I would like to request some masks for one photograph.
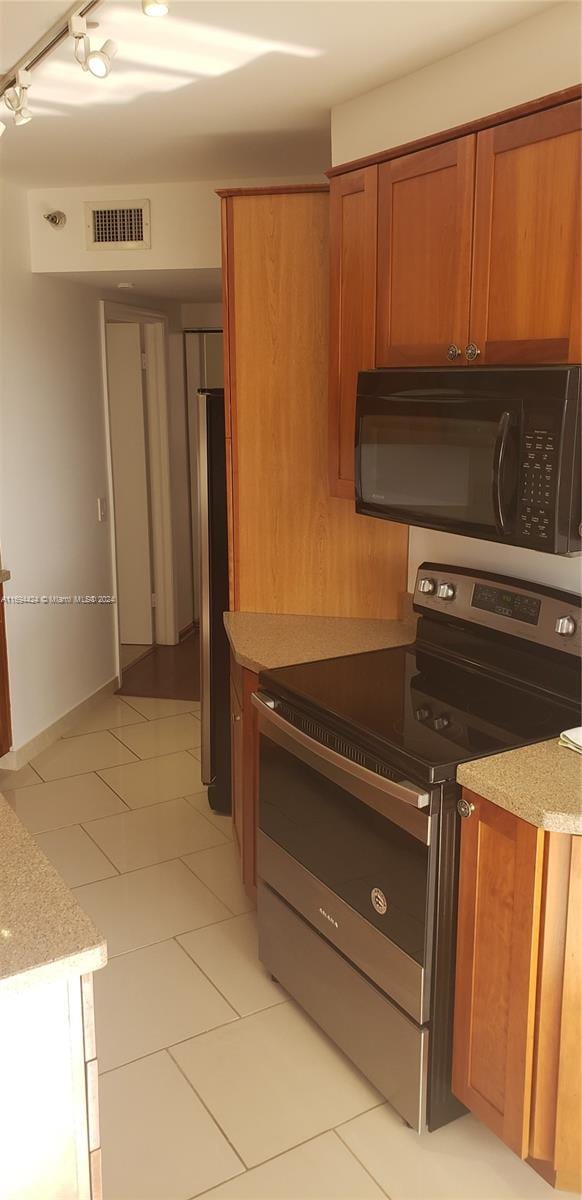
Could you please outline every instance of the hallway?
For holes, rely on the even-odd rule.
[[[195,630],[174,646],[158,645],[153,646],[123,670],[122,684],[117,694],[123,696],[153,697],[188,701],[199,700],[200,663],[199,658],[199,632]]]

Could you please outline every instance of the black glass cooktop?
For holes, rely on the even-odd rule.
[[[431,783],[454,778],[457,764],[556,736],[564,729],[580,724],[579,706],[507,678],[496,677],[475,666],[448,660],[414,644],[261,672],[261,688],[384,759]]]

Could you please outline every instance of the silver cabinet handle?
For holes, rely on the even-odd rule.
[[[474,361],[480,356],[481,352],[479,348],[476,344],[471,342],[466,346],[465,351],[465,356],[468,361]]]
[[[459,358],[463,354],[461,348],[457,345],[453,343],[449,345],[446,353],[449,360],[454,361]]]

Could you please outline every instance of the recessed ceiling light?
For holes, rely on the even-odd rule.
[[[152,17],[159,17],[167,15],[169,8],[169,3],[164,0],[142,0],[142,8],[145,15]]]
[[[133,282],[126,281],[122,281],[117,284],[117,288],[122,290],[131,289],[135,286]]]

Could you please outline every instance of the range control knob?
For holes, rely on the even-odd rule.
[[[559,636],[570,637],[576,632],[576,622],[572,616],[567,615],[557,619],[555,625],[555,631]]]
[[[419,580],[418,587],[419,592],[426,594],[434,594],[436,590],[436,583],[434,579],[426,577]]]
[[[442,582],[438,585],[437,594],[438,598],[449,601],[454,599],[456,590],[454,586],[447,582]]]

